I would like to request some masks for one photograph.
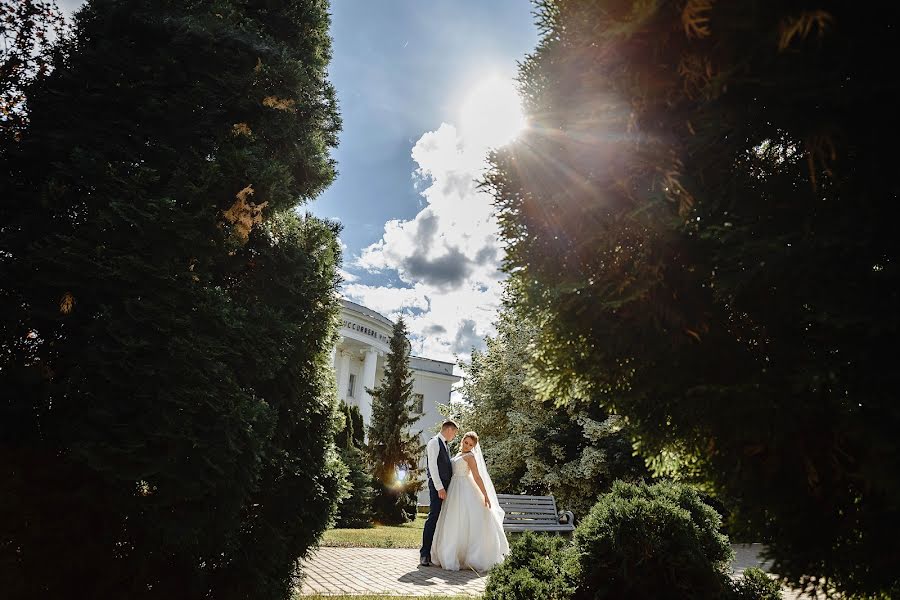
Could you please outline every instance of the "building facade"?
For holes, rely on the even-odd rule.
[[[334,364],[337,386],[338,398],[349,405],[358,407],[366,425],[370,424],[372,412],[372,399],[366,390],[377,387],[383,379],[385,362],[394,323],[379,313],[363,306],[346,300],[342,300],[339,335],[339,339],[334,351]],[[434,435],[433,428],[443,419],[438,410],[438,404],[449,404],[452,386],[461,378],[453,374],[454,363],[412,356],[409,363],[413,378],[413,396],[416,401],[415,411],[422,416],[413,427],[422,430],[421,436],[423,444]],[[429,502],[427,488],[419,494],[419,504],[427,505]]]

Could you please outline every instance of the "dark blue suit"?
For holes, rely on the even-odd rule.
[[[425,558],[430,561],[432,542],[443,501],[439,497],[431,476],[429,464],[426,469],[430,498],[430,505],[428,517],[424,526],[422,546],[420,550],[420,558]],[[437,459],[438,476],[446,491],[449,487],[452,477],[452,467],[448,450],[442,436],[439,436],[439,451]]]

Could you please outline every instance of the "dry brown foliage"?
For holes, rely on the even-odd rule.
[[[783,51],[788,48],[793,41],[797,38],[802,39],[806,39],[815,28],[820,38],[824,35],[827,29],[834,21],[833,17],[827,12],[823,10],[815,10],[813,11],[804,11],[799,16],[786,18],[780,23],[779,30],[779,40],[778,47],[779,51]]]
[[[263,209],[268,205],[268,201],[260,204],[249,203],[249,199],[254,193],[251,183],[236,194],[236,200],[229,209],[223,212],[224,219],[233,225],[237,235],[245,242],[249,239],[249,235],[254,225],[263,221],[262,213]]]
[[[296,112],[295,104],[297,103],[292,99],[284,99],[273,96],[264,97],[262,104],[266,106],[278,110],[282,110],[292,112]]]

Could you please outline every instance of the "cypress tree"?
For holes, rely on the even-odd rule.
[[[297,561],[332,518],[339,486],[336,455],[329,451],[333,406],[328,360],[337,315],[335,270],[339,257],[335,226],[293,212],[329,184],[335,172],[328,150],[336,144],[339,121],[326,69],[330,53],[327,4],[324,0],[183,2],[156,0],[92,0],[79,11],[72,34],[57,47],[50,72],[27,88],[29,122],[16,141],[4,140],[0,202],[0,454],[0,578],[6,598],[63,597],[74,592],[83,597],[287,598],[293,587]]]
[[[369,391],[372,397],[372,418],[368,433],[369,438],[368,452],[374,475],[374,511],[376,520],[382,523],[397,524],[407,522],[415,517],[416,505],[416,495],[421,485],[419,481],[420,471],[418,464],[423,448],[418,432],[412,432],[411,427],[421,417],[413,412],[412,376],[409,366],[409,344],[405,322],[401,316],[394,325],[382,383],[378,388]]]

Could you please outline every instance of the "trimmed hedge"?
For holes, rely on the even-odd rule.
[[[733,555],[727,537],[720,532],[721,518],[713,509],[702,501],[696,491],[685,486],[667,482],[652,485],[616,482],[611,492],[603,496],[575,531],[574,542],[581,571],[580,584],[574,597],[580,599],[641,599],[646,598],[689,599],[722,597],[730,590],[728,568]]]

